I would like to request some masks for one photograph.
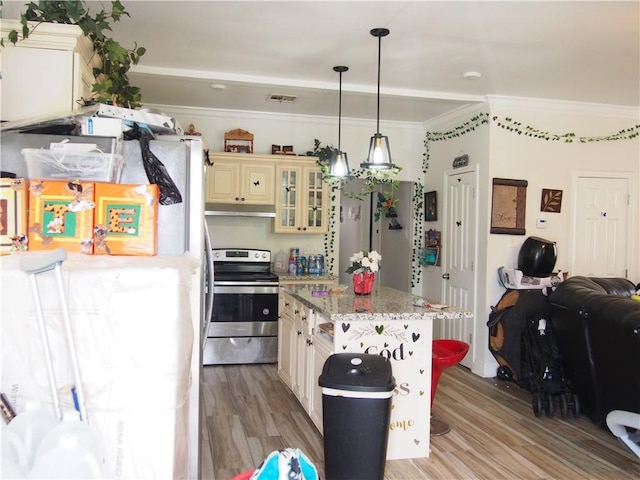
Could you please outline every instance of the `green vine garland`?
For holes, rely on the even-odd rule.
[[[423,208],[423,199],[424,185],[420,182],[415,182],[413,188],[414,192],[413,199],[414,212],[413,210],[414,224],[414,241],[412,251],[412,265],[411,286],[414,287],[420,283],[421,277],[420,253],[423,231],[423,217],[424,213]]]
[[[561,141],[565,143],[586,143],[632,139],[640,136],[640,125],[636,125],[612,134],[600,136],[577,136],[572,132],[561,134],[552,133],[538,129],[529,125],[525,125],[508,117],[501,119],[498,116],[494,116],[490,119],[499,127],[511,132],[521,135],[548,141]],[[430,157],[429,146],[430,142],[440,141],[460,137],[473,131],[480,126],[489,122],[489,113],[483,112],[473,117],[469,120],[451,130],[444,132],[427,132],[424,140],[425,150],[423,154],[423,173],[425,173],[429,167],[429,161]]]
[[[335,252],[335,246],[334,248],[336,233],[335,229],[336,221],[336,211],[339,207],[336,203],[336,187],[331,187],[330,195],[328,229],[324,236],[325,266],[327,273],[332,274],[334,273],[334,268],[335,260],[334,256]]]
[[[489,113],[483,112],[473,117],[469,120],[451,130],[444,132],[433,132],[427,131],[426,136],[424,141],[425,151],[423,154],[423,162],[422,169],[423,173],[426,173],[429,166],[430,153],[429,152],[429,143],[457,138],[473,131],[481,125],[488,124],[489,118]]]
[[[613,134],[601,136],[583,136],[577,137],[575,133],[571,132],[560,134],[555,134],[537,129],[528,125],[523,127],[522,123],[515,121],[510,117],[506,117],[501,121],[496,115],[491,118],[498,126],[506,130],[522,135],[549,141],[562,141],[565,143],[574,143],[572,142],[587,143],[605,141],[612,141],[636,138],[640,133],[640,124],[633,127],[622,130]]]

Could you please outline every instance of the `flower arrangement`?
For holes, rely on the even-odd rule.
[[[351,265],[347,268],[346,273],[356,273],[369,272],[376,273],[380,268],[379,263],[383,257],[376,251],[374,250],[367,253],[366,255],[364,251],[358,252],[351,256],[350,259]]]

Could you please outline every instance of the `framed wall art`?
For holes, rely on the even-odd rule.
[[[542,212],[561,213],[562,198],[563,190],[547,189],[542,189],[541,204],[540,211]]]
[[[492,193],[491,224],[490,233],[496,234],[526,235],[525,224],[526,192],[528,182],[525,180],[519,180],[499,178],[493,178]]]
[[[2,178],[0,181],[0,255],[3,255],[18,251],[26,250],[27,228],[27,206],[28,182],[24,179]]]
[[[437,221],[437,195],[436,191],[431,191],[424,194],[425,221]]]

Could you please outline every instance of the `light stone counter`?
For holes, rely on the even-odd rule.
[[[441,310],[414,306],[414,302],[422,297],[413,294],[382,286],[376,286],[370,295],[365,296],[355,295],[351,287],[339,286],[345,288],[344,293],[336,295],[331,293],[333,286],[309,284],[311,285],[289,285],[282,287],[288,292],[295,296],[308,306],[331,322],[350,320],[400,321],[406,319],[422,320],[427,319],[455,319],[471,317],[471,313],[452,307],[448,307]],[[437,303],[433,301],[424,300],[428,303]]]
[[[314,327],[326,322],[333,323],[333,353],[353,352],[382,355],[390,359],[396,383],[392,401],[387,460],[398,459],[421,458],[429,456],[432,325],[434,319],[454,319],[471,317],[471,313],[454,308],[440,310],[414,306],[414,302],[421,298],[406,292],[379,286],[374,288],[371,295],[365,296],[354,295],[350,286],[341,294],[331,294],[336,288],[329,285],[288,285],[283,289],[314,311]]]
[[[288,273],[279,273],[275,272],[278,277],[281,284],[316,284],[314,283],[322,284],[331,283],[335,284],[338,280],[338,276],[329,274],[323,275],[291,275]]]

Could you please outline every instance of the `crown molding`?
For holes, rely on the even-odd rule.
[[[615,105],[591,103],[520,97],[514,97],[495,95],[488,95],[486,98],[490,109],[494,107],[503,108],[515,108],[528,111],[550,113],[587,114],[592,115],[635,119],[635,121],[640,121],[640,107],[634,106]]]

